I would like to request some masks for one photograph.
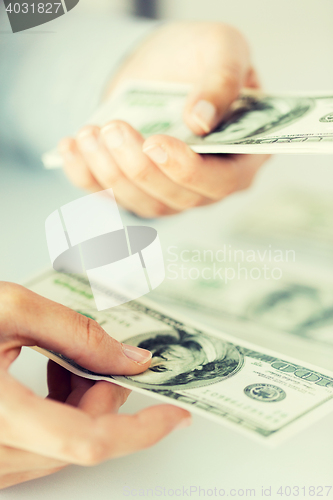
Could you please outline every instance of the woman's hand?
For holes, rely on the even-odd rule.
[[[66,138],[61,141],[59,149],[63,157],[65,172],[74,184],[94,191],[112,187],[118,202],[127,209],[143,217],[152,217],[177,213],[192,207],[209,204],[220,200],[231,193],[248,187],[258,169],[267,159],[269,155],[200,155],[193,152],[186,144],[172,137],[161,135],[151,137],[145,141],[139,133],[126,123],[114,120],[101,129],[95,126],[85,126],[75,138]],[[218,124],[243,87],[259,87],[255,71],[252,66],[247,43],[237,30],[221,23],[188,22],[171,24],[160,28],[129,57],[110,84],[109,94],[127,79],[137,79],[167,81],[192,84],[193,88],[188,97],[184,111],[184,122],[198,135],[206,134]]]
[[[188,425],[190,421],[189,412],[170,405],[159,405],[144,410],[134,415],[117,415],[118,408],[126,401],[129,391],[108,382],[95,382],[73,375],[51,361],[48,366],[48,378],[49,396],[45,401],[9,375],[8,368],[19,354],[22,346],[38,346],[60,352],[90,370],[105,373],[134,375],[149,368],[151,356],[149,351],[121,344],[112,338],[94,321],[63,306],[46,299],[20,286],[9,283],[0,283],[0,488],[50,474],[70,464],[93,465],[107,459],[128,454],[154,444],[176,427]]]

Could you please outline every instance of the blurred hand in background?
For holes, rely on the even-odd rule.
[[[210,204],[220,200],[233,192],[247,188],[251,183],[257,171],[267,159],[269,155],[200,155],[193,152],[183,141],[164,135],[155,135],[146,140],[126,122],[112,121],[102,128],[95,126],[84,126],[74,138],[64,138],[59,145],[68,177],[77,186],[94,191],[112,187],[118,202],[125,208],[142,217],[153,217],[173,214],[194,207]],[[127,79],[173,82],[191,84],[192,90],[188,96],[184,111],[184,121],[195,134],[203,135],[215,128],[244,87],[258,88],[259,84],[251,59],[248,46],[242,35],[233,27],[219,23],[184,22],[166,25],[158,29],[129,56],[108,86],[107,97],[111,96],[115,89]]]

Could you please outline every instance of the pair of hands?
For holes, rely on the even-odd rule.
[[[128,395],[128,391],[108,382],[94,382],[72,375],[51,361],[48,366],[49,396],[44,401],[8,375],[8,368],[20,353],[21,346],[36,345],[60,352],[93,371],[117,374],[136,374],[148,369],[150,362],[150,353],[123,346],[111,338],[94,321],[13,284],[0,284],[0,488],[55,472],[70,463],[92,465],[109,458],[127,454],[154,444],[173,429],[190,423],[189,413],[177,407],[161,405],[146,409],[133,416],[116,414]],[[67,176],[77,185],[94,191],[112,187],[118,202],[127,209],[144,217],[172,214],[193,207],[212,203],[235,191],[247,187],[267,156],[263,155],[197,155],[179,140],[161,134],[144,141],[140,134],[124,122],[115,121],[101,129],[93,126],[84,127],[75,138],[64,138],[60,144]],[[205,134],[216,126],[242,87],[258,87],[258,82],[250,60],[247,44],[235,29],[218,23],[181,23],[166,26],[158,30],[137,49],[122,66],[108,88],[108,95],[126,79],[162,80],[194,84],[184,111],[184,120],[195,134]]]
[[[149,368],[151,356],[149,351],[121,344],[112,338],[94,321],[63,306],[42,297],[18,285],[0,282],[0,489],[25,481],[47,475],[57,471],[69,464],[94,465],[104,460],[128,454],[152,445],[165,436],[176,427],[183,427],[190,424],[190,414],[185,410],[169,405],[159,405],[148,408],[134,415],[117,415],[120,406],[125,402],[130,391],[109,382],[94,382],[72,374],[53,362],[48,363],[48,382],[49,394],[46,399],[40,398],[9,375],[8,369],[19,354],[22,346],[38,346],[60,352],[90,370],[121,375],[137,374]]]
[[[269,155],[198,155],[181,141],[165,135],[155,135],[146,140],[126,122],[112,121],[102,128],[95,126],[87,126],[80,130],[75,138],[64,138],[59,145],[67,175],[72,182],[82,188],[96,191],[112,187],[118,203],[130,211],[142,217],[153,217],[173,214],[194,207],[210,204],[220,200],[231,193],[248,187],[257,171]],[[137,49],[122,66],[108,88],[106,97],[110,96],[116,87],[128,79],[158,80],[191,84],[193,88],[188,97],[184,111],[184,121],[195,134],[203,135],[215,128],[243,87],[257,88],[259,84],[251,62],[248,46],[240,33],[232,27],[218,23],[176,23],[160,28]]]

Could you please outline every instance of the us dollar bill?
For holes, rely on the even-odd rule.
[[[98,321],[105,331],[121,342],[151,350],[153,359],[150,368],[144,373],[134,376],[115,376],[93,372],[84,368],[62,354],[35,348],[75,374],[95,380],[106,380],[180,406],[260,440],[268,444],[276,444],[333,409],[333,374],[326,370],[315,367],[237,339],[221,331],[214,331],[181,318],[147,301],[135,301],[101,312],[96,311],[91,291],[84,277],[57,273],[52,270],[34,279],[29,286],[35,292],[70,307],[78,312]]]
[[[117,91],[110,101],[103,103],[87,123],[103,126],[110,120],[118,119],[126,121],[139,131],[145,138],[155,134],[168,134],[184,141],[195,151],[201,153],[333,153],[333,92],[321,95],[266,95],[259,91],[245,90],[233,104],[221,123],[213,132],[203,137],[196,136],[185,126],[182,117],[185,102],[190,86],[168,83],[136,81],[127,83]],[[47,168],[61,167],[61,159],[56,150],[43,155],[43,162]]]

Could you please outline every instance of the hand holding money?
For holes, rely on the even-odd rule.
[[[148,351],[121,344],[113,339],[94,321],[63,306],[41,297],[19,286],[8,283],[0,283],[0,387],[1,410],[0,455],[1,459],[0,488],[48,475],[70,464],[92,465],[109,458],[128,454],[155,443],[181,423],[184,427],[189,421],[189,412],[169,405],[161,405],[146,409],[133,416],[116,414],[120,406],[126,401],[129,391],[108,382],[94,382],[69,373],[63,368],[51,362],[48,366],[48,378],[49,394],[46,401],[37,396],[9,375],[7,370],[19,354],[22,346],[40,346],[60,351],[93,370],[101,369],[104,373],[137,374],[148,368],[151,356]]]
[[[74,184],[94,191],[112,187],[118,202],[127,209],[145,218],[176,213],[194,207],[209,204],[220,200],[232,192],[248,187],[257,171],[267,158],[267,155],[233,155],[225,156],[196,154],[181,140],[165,135],[154,135],[145,142],[143,135],[125,121],[114,120],[101,127],[93,125],[85,126],[76,137],[63,139],[59,146],[67,175]],[[176,23],[160,28],[135,51],[124,63],[112,81],[107,93],[107,99],[127,80],[142,80],[174,82],[193,86],[185,101],[183,120],[193,133],[200,135],[210,132],[220,121],[243,87],[258,88],[257,78],[251,63],[248,47],[241,34],[233,28],[220,23]]]

